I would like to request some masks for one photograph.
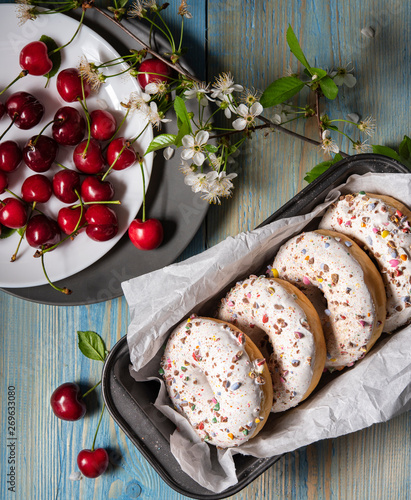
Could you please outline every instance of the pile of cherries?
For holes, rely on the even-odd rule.
[[[21,186],[21,192],[0,200],[0,235],[2,227],[13,229],[25,228],[25,239],[30,246],[43,250],[57,246],[62,239],[61,233],[73,236],[85,229],[87,236],[96,241],[107,241],[118,233],[118,220],[115,211],[105,203],[112,201],[115,194],[113,184],[104,178],[108,169],[120,171],[136,163],[136,153],[126,138],[116,136],[117,128],[116,118],[108,111],[100,109],[93,111],[85,117],[74,107],[67,105],[61,107],[55,112],[53,120],[37,135],[31,136],[22,149],[15,141],[7,140],[0,142],[0,194],[8,192],[9,179],[22,162],[35,173],[26,178]],[[0,118],[7,113],[14,126],[28,131],[40,123],[44,114],[44,106],[35,96],[27,92],[19,91],[10,95],[4,104],[0,102]],[[83,79],[76,68],[67,68],[58,73],[56,85],[60,97],[67,103],[84,102],[91,92],[89,84]],[[44,75],[51,70],[52,64],[47,51],[47,47],[41,40],[25,45],[20,54],[20,64],[23,70],[22,75]],[[129,234],[132,241],[138,248],[146,250],[155,248],[161,244],[163,234],[161,223],[155,219],[144,221],[135,219]],[[144,85],[160,78],[159,71],[169,76],[169,68],[163,63],[163,68],[158,68],[158,60],[148,59],[142,63],[148,72],[155,72],[157,76],[147,75],[139,79]],[[67,206],[61,208],[54,219],[45,215],[37,205],[47,203],[53,195]],[[60,146],[73,148],[72,159],[75,169],[67,168],[56,161]],[[55,163],[62,168],[50,178],[44,175]],[[47,136],[45,130],[51,124],[51,134]],[[83,104],[86,114],[88,108]]]

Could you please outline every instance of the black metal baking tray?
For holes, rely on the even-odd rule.
[[[103,396],[109,412],[113,418],[166,483],[178,492],[192,498],[208,500],[215,500],[225,498],[238,492],[249,484],[282,457],[278,456],[262,459],[249,456],[235,455],[235,459],[238,483],[221,493],[216,494],[202,487],[183,472],[170,451],[169,438],[174,429],[174,425],[152,405],[158,393],[158,382],[149,382],[137,383],[129,374],[130,359],[126,337],[123,337],[112,349],[104,365],[102,376],[102,388]],[[406,167],[395,160],[380,155],[364,154],[350,157],[338,163],[304,189],[260,225],[261,226],[282,218],[306,214],[324,200],[329,191],[345,181],[351,174],[380,173],[410,173]]]

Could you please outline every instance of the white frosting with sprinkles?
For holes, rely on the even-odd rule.
[[[320,228],[333,230],[349,235],[362,245],[367,247],[377,262],[386,289],[387,301],[387,315],[384,330],[390,332],[411,321],[411,235],[410,222],[407,216],[385,201],[375,196],[361,192],[362,193],[343,196],[327,210],[320,224]]]
[[[325,236],[316,232],[308,232],[294,237],[281,247],[275,258],[273,266],[278,272],[279,277],[292,283],[305,293],[310,299],[316,288],[320,289],[327,301],[320,309],[317,302],[313,301],[321,320],[326,341],[327,353],[326,368],[331,369],[349,366],[364,355],[377,323],[375,306],[370,292],[364,280],[364,274],[361,266],[350,252],[351,243],[338,237]]]
[[[262,332],[268,335],[273,351],[268,361],[268,365],[272,376],[274,397],[272,412],[282,412],[299,404],[311,384],[315,354],[315,344],[306,315],[301,306],[297,304],[295,295],[289,293],[278,281],[264,277],[251,276],[250,278],[238,283],[221,302],[217,317],[228,322],[232,323],[243,331],[259,346]]]
[[[195,317],[183,322],[174,330],[169,339],[163,356],[160,370],[165,380],[169,395],[176,409],[185,416],[201,438],[213,444],[224,448],[236,446],[251,438],[262,418],[260,414],[264,405],[264,396],[261,386],[265,381],[261,375],[264,360],[260,360],[252,362],[245,350],[245,336],[229,325],[207,318]]]

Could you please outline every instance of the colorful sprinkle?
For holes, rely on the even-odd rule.
[[[191,410],[194,411],[196,407],[196,406],[194,403],[191,407]]]
[[[256,418],[255,421],[255,423],[258,423],[256,424],[260,423],[261,420],[258,418]]]
[[[391,259],[389,262],[389,265],[390,263],[391,267],[395,267],[394,268],[398,266],[400,262],[398,259]]]
[[[384,239],[385,238],[390,235],[390,232],[388,230],[383,230],[385,231],[382,231],[381,235]]]
[[[401,254],[400,256],[401,260],[406,261],[408,258],[406,254]]]
[[[308,251],[304,248],[300,251],[304,254],[306,254],[306,251]]]
[[[326,242],[324,246],[325,246],[326,249],[329,248],[330,244]]]
[[[269,319],[268,315],[266,314],[265,313],[262,319],[262,321],[263,323],[267,323]]]
[[[233,391],[234,391],[240,388],[242,384],[241,382],[236,382],[232,384],[231,389]]]
[[[352,242],[348,241],[346,241],[344,242],[347,247],[351,247],[352,246]]]
[[[249,432],[247,429],[243,429],[242,433],[246,436],[250,433]]]
[[[379,229],[374,227],[373,230],[374,233],[378,233],[379,231]]]
[[[359,194],[361,195],[365,195],[366,194],[365,191],[360,191]]]
[[[304,276],[303,279],[303,283],[306,285],[310,285],[311,283],[311,282],[308,277]]]
[[[234,435],[232,433],[228,433],[228,437],[232,440],[234,439]]]
[[[220,404],[217,402],[213,408],[214,411],[219,411],[220,409]]]
[[[159,374],[162,375],[165,373],[163,369],[161,367],[158,371]]]
[[[329,309],[325,309],[324,312],[327,316],[330,316],[331,315],[331,311]]]
[[[272,274],[274,278],[278,278],[279,277],[279,273],[277,269],[273,268],[272,269]]]

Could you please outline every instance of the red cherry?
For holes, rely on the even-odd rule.
[[[22,153],[17,143],[13,141],[6,141],[0,144],[0,169],[4,172],[11,172],[17,169],[21,162],[22,158]]]
[[[94,450],[85,449],[80,451],[77,458],[77,463],[79,468],[83,475],[89,478],[95,478],[99,476],[105,472],[108,466],[109,462],[109,458],[108,454],[106,450],[102,448],[99,448]]]
[[[173,71],[171,67],[170,67],[160,60],[153,58],[149,58],[142,62],[139,68],[139,73],[137,78],[139,83],[143,90],[150,83],[160,81],[166,83],[170,82]]]
[[[25,204],[19,200],[15,198],[5,198],[0,204],[0,223],[8,228],[17,229],[22,227],[26,225],[27,219],[27,210]]]
[[[117,125],[114,116],[110,112],[103,110],[96,110],[91,112],[90,116],[91,120],[91,136],[95,139],[101,141],[107,141],[112,137],[116,130]]]
[[[27,130],[38,124],[43,116],[44,112],[44,107],[36,97],[26,92],[21,91],[13,94],[6,100],[6,109],[8,114],[11,119],[15,118],[14,124],[20,129]]]
[[[107,241],[114,237],[118,231],[118,221],[115,212],[110,208],[104,205],[91,205],[86,212],[86,218],[88,225],[86,228],[86,234],[92,239],[96,241]]]
[[[112,200],[114,196],[114,188],[111,182],[107,181],[101,181],[98,177],[90,176],[86,177],[81,186],[81,196],[84,202],[88,202],[107,201]]]
[[[52,128],[53,137],[56,142],[62,145],[71,146],[77,145],[81,141],[84,136],[86,125],[85,121],[77,109],[65,106],[56,111],[54,118],[55,122],[53,123]]]
[[[0,194],[2,194],[4,193],[8,186],[8,180],[7,176],[4,172],[0,170]]]
[[[33,136],[31,138],[23,149],[23,159],[27,166],[32,170],[36,172],[46,172],[51,167],[58,153],[58,145],[55,140],[47,136],[42,135],[40,136]],[[34,146],[35,139],[36,141]]]
[[[68,421],[74,421],[78,420],[84,416],[86,412],[86,406],[84,402],[81,398],[80,389],[77,384],[68,382],[61,385],[55,389],[50,398],[50,403],[53,413],[60,419]]]
[[[69,68],[59,72],[56,85],[58,92],[64,101],[69,102],[75,102],[79,99],[83,99],[83,93],[82,89],[80,71],[76,68]],[[86,99],[90,95],[91,89],[89,83],[84,79],[83,80],[84,95]]]
[[[148,219],[144,222],[140,219],[136,219],[131,222],[128,231],[129,237],[134,246],[141,250],[151,250],[157,248],[162,243],[163,237],[163,228],[159,220],[155,219]]]
[[[107,161],[110,167],[114,162],[113,170],[122,170],[132,165],[136,160],[136,154],[133,148],[127,145],[127,141],[123,136],[112,141],[109,145],[107,151]],[[123,147],[125,149],[122,151]]]
[[[53,64],[48,55],[48,49],[46,44],[41,41],[35,41],[26,45],[20,52],[19,63],[23,70],[27,70],[30,75],[37,76],[45,75],[51,71]]]
[[[36,174],[26,178],[21,187],[21,192],[23,200],[29,203],[35,202],[39,203],[43,203],[47,202],[50,198],[52,194],[52,185],[49,179],[45,176],[41,174]]]
[[[73,203],[78,200],[78,196],[75,191],[80,192],[80,179],[79,175],[76,171],[68,169],[64,169],[56,173],[53,178],[52,183],[53,192],[58,199],[64,203]]]
[[[88,145],[86,153],[84,154],[85,149],[87,145],[87,140],[82,141],[76,147],[73,153],[73,161],[78,170],[83,173],[90,174],[97,174],[103,171],[104,165],[104,159],[102,155],[100,145],[95,139],[91,139]]]
[[[64,233],[68,235],[72,234],[78,223],[80,217],[81,211],[81,207],[64,207],[60,209],[58,215],[57,222],[60,228]],[[85,214],[85,209],[78,227],[82,226],[86,223]],[[81,232],[84,228],[78,231]]]
[[[46,248],[54,245],[60,241],[60,230],[58,224],[53,220],[41,214],[31,217],[27,224],[27,226],[25,234],[27,242],[30,246],[37,248],[45,247]]]

